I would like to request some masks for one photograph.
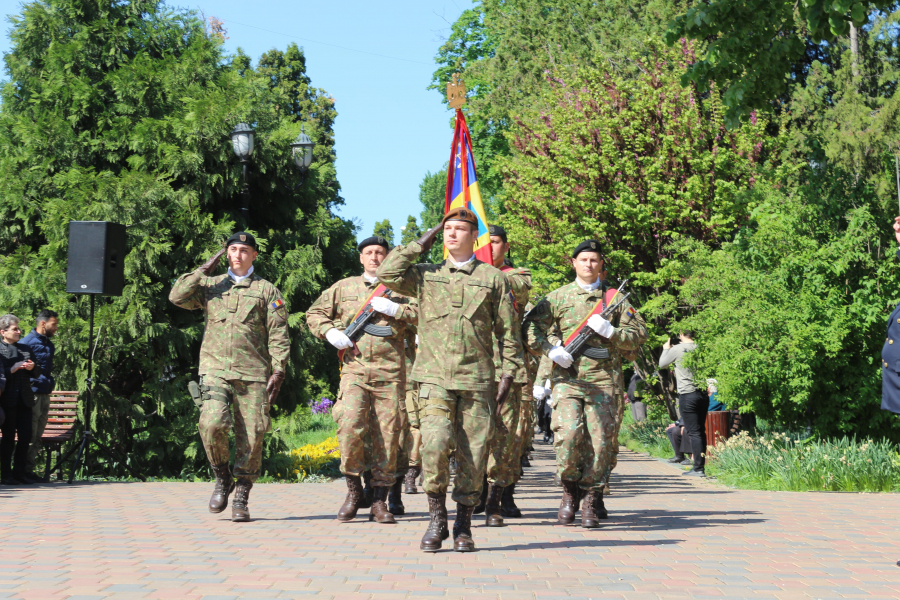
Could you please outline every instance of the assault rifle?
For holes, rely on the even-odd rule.
[[[365,306],[360,313],[343,332],[354,342],[353,351],[355,355],[359,355],[359,350],[355,343],[366,333],[377,337],[388,337],[392,335],[392,331],[390,326],[386,325],[380,326],[369,322],[378,314],[369,302]],[[390,298],[391,294],[391,290],[386,290],[381,297]]]
[[[575,359],[582,355],[598,360],[609,358],[609,350],[606,348],[594,348],[587,345],[588,341],[598,334],[590,327],[585,323],[572,340],[564,349]],[[631,294],[630,292],[620,298],[600,313],[601,317],[605,318],[626,301]],[[577,371],[573,365],[569,366],[566,370],[572,377],[577,377]],[[628,280],[626,279],[617,290],[617,294],[621,292]]]

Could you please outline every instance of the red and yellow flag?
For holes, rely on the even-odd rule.
[[[492,264],[492,256],[488,224],[478,184],[469,131],[464,117],[460,109],[457,108],[454,134],[449,165],[445,201],[445,214],[454,208],[465,207],[476,215],[478,222],[478,234],[474,248],[476,258],[488,264]],[[444,259],[448,257],[448,250],[444,247]]]
[[[575,328],[572,333],[568,336],[563,345],[565,347],[570,344],[586,324],[590,317],[596,314],[601,314],[605,308],[607,306],[611,305],[618,293],[617,289],[612,289],[606,291],[606,299],[605,306],[602,299],[598,301],[593,309]]]

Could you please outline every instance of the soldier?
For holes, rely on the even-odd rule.
[[[599,526],[599,519],[606,518],[602,489],[608,480],[617,448],[620,406],[623,388],[622,353],[633,351],[648,338],[648,331],[642,319],[630,304],[624,302],[606,319],[598,314],[613,298],[615,290],[606,291],[600,276],[602,263],[597,240],[588,240],[578,245],[571,256],[577,279],[547,295],[547,309],[529,324],[530,345],[539,345],[554,363],[552,373],[552,421],[559,474],[564,490],[558,514],[559,523],[569,524],[574,521],[579,495],[584,494],[581,527],[590,528]],[[589,327],[597,334],[590,339],[588,352],[576,358],[564,350],[563,343],[583,325]],[[573,366],[577,375],[573,376],[566,370]]]
[[[421,550],[436,552],[449,534],[447,527],[446,493],[449,483],[449,452],[454,441],[458,468],[452,497],[457,503],[456,521],[454,525],[454,550],[464,552],[476,550],[471,531],[471,514],[480,494],[492,430],[498,407],[502,408],[514,380],[519,377],[523,364],[520,336],[514,333],[515,311],[509,296],[509,286],[501,272],[474,257],[474,246],[478,233],[476,216],[466,208],[455,208],[446,215],[440,227],[429,231],[417,241],[394,249],[378,269],[379,278],[392,290],[418,298],[421,315],[418,327],[419,347],[411,378],[419,384],[418,415],[422,439],[423,486],[427,494],[431,520],[420,545]],[[438,264],[414,264],[420,255],[430,249],[438,232],[442,231],[450,257]],[[496,379],[492,348],[497,343],[500,348],[500,377]]]
[[[339,521],[346,522],[355,518],[363,495],[361,474],[371,465],[373,492],[369,520],[391,525],[396,522],[385,501],[397,477],[400,438],[403,425],[400,403],[404,401],[406,380],[404,343],[409,325],[416,325],[417,307],[406,298],[398,296],[385,297],[380,294],[387,291],[380,283],[376,271],[390,249],[385,237],[375,236],[363,240],[358,246],[364,275],[346,278],[334,284],[319,297],[307,311],[307,324],[313,335],[328,342],[340,351],[342,374],[337,401],[332,413],[338,425],[337,433],[341,452],[341,470],[347,482],[348,494],[337,515]],[[343,331],[368,304],[379,314],[355,344]],[[365,439],[371,442],[371,456],[366,456]]]
[[[513,499],[514,487],[521,473],[521,458],[526,437],[525,429],[530,423],[531,416],[526,404],[530,405],[530,401],[523,401],[522,390],[528,379],[527,369],[520,369],[518,378],[512,384],[509,395],[499,415],[506,429],[496,428],[490,444],[486,475],[487,489],[482,491],[482,502],[475,510],[476,515],[484,510],[487,527],[500,527],[504,525],[503,517],[518,518],[521,514]],[[507,260],[510,247],[505,230],[501,226],[491,225],[489,229],[491,244],[493,266],[501,270],[510,286],[512,305],[517,310],[513,332],[521,339],[521,324],[531,287],[531,274],[528,269],[511,267]],[[500,349],[495,347],[494,356],[495,372],[498,376],[502,373]]]
[[[200,353],[201,398],[200,435],[217,480],[209,504],[210,513],[220,513],[226,509],[231,491],[236,489],[232,510],[232,522],[250,521],[248,505],[249,492],[260,471],[264,435],[271,427],[269,412],[283,383],[290,347],[286,308],[280,292],[273,284],[254,274],[253,263],[258,254],[255,238],[247,232],[237,232],[228,239],[225,246],[197,270],[179,277],[168,297],[173,304],[189,310],[203,309],[207,317],[206,329]],[[235,460],[233,474],[229,467],[229,450],[228,435],[235,428]],[[227,252],[228,274],[212,276],[221,256]]]

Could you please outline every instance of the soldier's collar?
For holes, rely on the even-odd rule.
[[[466,274],[471,274],[476,266],[480,262],[477,258],[473,258],[473,259],[465,263],[458,267],[455,266],[453,262],[448,259],[444,261],[446,269],[453,271],[460,271],[468,273]]]

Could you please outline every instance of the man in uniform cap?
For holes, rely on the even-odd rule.
[[[324,291],[307,311],[307,325],[315,337],[326,340],[341,353],[341,381],[337,400],[332,413],[338,425],[337,433],[341,454],[341,471],[345,475],[348,491],[344,504],[339,509],[337,518],[344,522],[354,519],[361,504],[363,493],[361,474],[371,466],[373,492],[369,520],[384,524],[396,523],[385,501],[397,477],[401,436],[406,415],[400,408],[405,399],[406,378],[404,341],[417,320],[417,306],[407,298],[396,295],[385,297],[386,288],[381,286],[376,272],[390,248],[384,237],[374,236],[359,242],[360,261],[364,270],[363,275],[345,278]],[[343,332],[369,302],[379,317],[370,321],[365,333],[355,343]],[[371,455],[367,456],[366,445],[368,439]]]
[[[508,283],[502,272],[474,257],[474,245],[478,235],[476,216],[466,208],[454,208],[444,218],[441,227],[429,231],[415,242],[394,249],[378,269],[378,276],[390,289],[419,299],[420,316],[418,327],[419,346],[411,378],[419,384],[418,415],[422,440],[423,486],[427,494],[431,519],[419,547],[434,553],[449,535],[447,527],[446,495],[449,484],[449,452],[454,441],[458,467],[453,493],[457,506],[454,528],[454,550],[464,552],[475,550],[471,529],[471,515],[480,495],[490,440],[498,405],[502,408],[513,382],[524,368],[520,336],[515,332],[516,320]],[[450,257],[438,264],[415,264],[420,255],[429,250],[440,230]],[[495,343],[500,349],[500,377],[496,376],[493,352]]]
[[[525,430],[531,422],[530,399],[523,401],[522,390],[527,383],[527,369],[522,369],[511,387],[509,395],[499,415],[506,429],[496,428],[491,440],[486,472],[487,489],[482,491],[482,502],[475,508],[475,513],[485,512],[487,527],[498,527],[504,525],[503,517],[521,517],[521,513],[516,506],[513,497],[515,484],[521,473],[521,458],[527,436]],[[510,249],[506,231],[500,225],[491,225],[489,229],[491,244],[493,266],[503,272],[511,291],[511,298],[515,311],[514,331],[520,336],[522,320],[532,284],[530,270],[523,268],[514,268],[508,264],[507,255]],[[499,379],[501,364],[500,347],[494,347],[495,372]]]
[[[623,390],[622,353],[636,350],[649,336],[644,321],[627,301],[605,318],[600,315],[605,307],[616,302],[615,290],[607,291],[601,277],[603,263],[599,252],[600,244],[595,240],[588,240],[578,245],[572,254],[572,263],[576,273],[576,281],[547,294],[547,309],[529,323],[528,336],[531,345],[540,347],[553,363],[551,404],[553,411],[551,426],[555,436],[554,447],[557,453],[558,473],[564,489],[558,515],[559,523],[573,523],[579,497],[584,496],[581,527],[591,528],[599,526],[599,519],[607,518],[601,492],[611,472],[618,443],[619,416]],[[597,333],[588,342],[588,351],[575,358],[564,349],[564,342],[583,325]],[[569,374],[568,367],[574,367],[576,375]]]
[[[248,499],[250,490],[260,471],[264,435],[271,427],[269,412],[283,382],[290,348],[286,307],[278,288],[254,273],[253,263],[258,254],[255,238],[247,232],[237,232],[228,239],[224,247],[198,269],[178,278],[168,297],[173,304],[189,310],[202,309],[208,318],[200,353],[201,398],[200,435],[217,480],[209,504],[209,512],[220,513],[226,509],[231,491],[236,489],[232,510],[232,522],[249,521]],[[233,473],[229,467],[228,433],[235,429],[235,459]],[[222,256],[227,253],[227,274],[212,275]]]

